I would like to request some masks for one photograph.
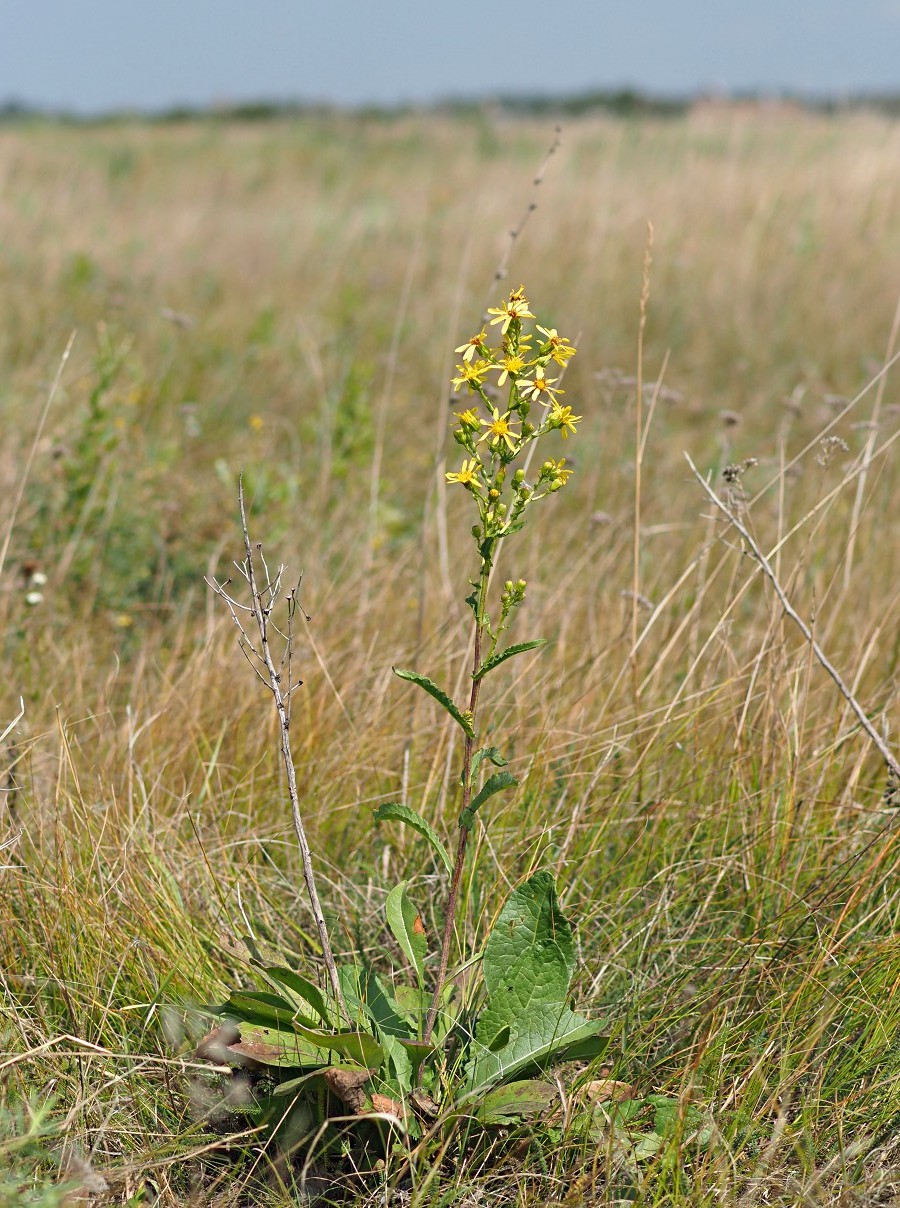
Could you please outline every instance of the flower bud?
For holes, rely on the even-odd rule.
[[[523,482],[525,477],[525,473],[524,469],[520,468],[516,470],[514,477],[514,483],[519,487]]]

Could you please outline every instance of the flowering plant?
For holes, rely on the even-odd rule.
[[[291,620],[297,608],[296,588],[287,594],[287,629],[279,630],[270,619],[281,592],[283,568],[271,575],[258,545],[251,543],[242,491],[240,497],[245,559],[237,565],[250,591],[250,605],[240,603],[215,581],[210,585],[224,598],[239,629],[242,646],[272,694],[280,721],[281,743],[303,871],[328,980],[327,990],[285,965],[254,964],[267,989],[234,991],[217,1010],[224,1022],[206,1037],[198,1054],[251,1076],[253,1113],[287,1149],[326,1135],[330,1120],[358,1116],[364,1142],[380,1146],[398,1132],[410,1141],[431,1134],[436,1120],[472,1113],[485,1128],[547,1111],[558,1094],[555,1084],[530,1077],[554,1061],[601,1056],[608,1045],[600,1026],[571,1010],[568,993],[576,959],[571,925],[559,909],[553,876],[540,870],[511,892],[484,946],[479,967],[485,992],[477,996],[477,1014],[460,1005],[447,978],[468,839],[480,808],[495,794],[518,785],[498,747],[480,747],[476,741],[480,690],[486,676],[510,658],[543,645],[543,638],[501,647],[501,639],[527,592],[524,580],[504,582],[495,621],[489,611],[491,575],[500,543],[523,526],[531,505],[563,488],[572,472],[562,459],[546,459],[529,475],[535,444],[556,431],[567,439],[582,418],[560,403],[559,378],[546,376],[552,364],[563,367],[576,349],[554,329],[539,327],[526,334],[525,322],[534,318],[521,286],[499,307],[489,309],[490,327],[500,327],[498,345],[491,348],[486,327],[456,350],[463,355],[453,387],[468,389],[473,405],[457,414],[454,437],[465,453],[461,467],[445,476],[471,494],[479,517],[472,530],[479,560],[468,601],[475,619],[468,703],[462,708],[429,677],[394,667],[395,675],[424,689],[464,731],[460,807],[453,859],[432,824],[405,802],[388,802],[375,809],[375,821],[405,823],[426,840],[450,877],[438,968],[429,982],[428,935],[403,881],[385,896],[385,920],[410,968],[413,986],[381,976],[365,954],[352,964],[337,965],[316,888],[311,847],[306,835],[290,746],[290,698],[298,685],[291,673]],[[494,398],[493,374],[508,393],[503,411]],[[280,634],[286,646],[280,661],[273,656],[272,641]]]

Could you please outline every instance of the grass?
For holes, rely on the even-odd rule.
[[[452,354],[493,296],[491,278],[551,134],[544,124],[472,117],[334,118],[267,124],[7,128],[0,132],[0,401],[4,414],[2,531],[12,530],[0,591],[5,661],[3,718],[27,709],[3,751],[0,851],[0,1152],[17,1187],[52,1203],[57,1166],[79,1155],[108,1181],[107,1203],[289,1203],[255,1153],[210,1133],[187,1062],[210,1004],[243,975],[244,937],[312,965],[311,932],[278,764],[275,719],[202,581],[241,554],[235,511],[237,471],[243,467],[257,538],[303,574],[302,691],[294,698],[298,772],[340,948],[359,934],[381,944],[380,902],[397,876],[410,876],[419,902],[441,903],[442,879],[413,837],[388,839],[367,826],[371,808],[402,791],[433,820],[455,818],[449,727],[389,671],[418,659],[450,684],[466,641],[467,503],[442,489]],[[683,450],[707,473],[756,457],[741,479],[754,531],[798,609],[890,742],[896,729],[900,627],[896,376],[874,381],[890,351],[900,237],[899,126],[881,118],[699,110],[679,121],[585,119],[567,128],[512,257],[511,277],[580,348],[566,378],[567,399],[584,418],[576,445],[577,476],[500,568],[530,582],[518,637],[549,636],[552,646],[493,677],[497,730],[516,733],[511,766],[523,785],[476,834],[480,871],[465,884],[480,935],[511,887],[539,862],[554,867],[582,949],[578,999],[611,1018],[613,1077],[700,1103],[720,1133],[708,1152],[647,1160],[637,1198],[643,1205],[885,1203],[897,1192],[899,845],[882,766],[836,691],[690,477]],[[410,1189],[415,1203],[608,1203],[618,1196],[608,1154],[574,1154],[565,1144],[503,1163],[437,1164]],[[646,443],[641,470],[638,601],[634,601],[635,356],[647,218],[656,228],[644,357]],[[78,332],[16,513],[11,509],[51,382],[72,329]],[[12,1139],[43,1132],[35,1162]]]

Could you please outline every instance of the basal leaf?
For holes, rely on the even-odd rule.
[[[278,966],[271,966],[264,969],[269,978],[292,992],[302,1000],[305,1005],[310,1006],[323,1023],[330,1024],[332,1020],[324,996],[319,988],[296,972],[287,968]]]
[[[381,1066],[384,1061],[384,1051],[380,1044],[370,1035],[364,1032],[340,1032],[334,1033],[297,1024],[295,1028],[298,1035],[321,1049],[338,1053],[363,1067],[374,1068]]]
[[[298,1011],[296,1006],[280,996],[260,991],[237,991],[232,993],[223,1005],[216,1012],[240,1022],[248,1022],[270,1027],[283,1028],[288,1031],[292,1030],[294,1022],[298,1017]],[[315,1023],[310,1018],[306,1023]]]
[[[514,1120],[537,1115],[548,1109],[559,1097],[559,1090],[553,1084],[539,1080],[521,1080],[498,1087],[486,1094],[479,1105],[476,1113],[479,1121],[485,1124],[505,1125]]]
[[[525,1070],[559,1060],[568,1052],[600,1047],[600,1023],[589,1021],[570,1010],[566,999],[575,961],[572,930],[558,906],[553,878],[548,872],[539,872],[510,894],[486,943],[482,965],[489,1001],[478,1021],[467,1071],[469,1087],[476,1088],[507,1080]],[[507,1042],[498,1049],[497,1042],[505,1027],[510,1028]]]
[[[374,819],[379,822],[390,820],[395,820],[407,824],[427,840],[444,865],[447,871],[452,874],[453,868],[453,863],[444,845],[432,827],[419,813],[410,807],[398,802],[389,802],[377,807],[373,812]]]
[[[474,674],[472,678],[478,680],[510,658],[522,653],[542,647],[546,644],[547,639],[537,639],[515,644],[495,654],[481,665]]]
[[[239,1026],[239,1037],[227,1050],[234,1058],[236,1063],[244,1065],[248,1063],[279,1068],[316,1068],[329,1065],[329,1052],[293,1032],[242,1022]]]
[[[415,970],[420,985],[424,984],[424,960],[427,947],[427,937],[418,911],[406,893],[407,882],[403,881],[392,890],[386,897],[385,910],[388,924],[397,942]]]
[[[474,738],[474,730],[471,718],[463,714],[446,693],[429,678],[413,671],[401,669],[394,667],[392,672],[400,678],[417,684],[443,707],[448,714],[456,720],[470,738]]]
[[[564,1004],[575,965],[574,939],[570,924],[559,909],[553,876],[548,872],[539,871],[512,892],[503,907],[484,948],[483,973],[490,1001],[508,1000],[512,1008],[520,1004],[523,1011],[539,1002],[555,1005]]]

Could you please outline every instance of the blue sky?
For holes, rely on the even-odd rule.
[[[90,113],[114,107],[161,108],[177,103],[200,104],[251,99],[292,99],[343,103],[419,101],[502,92],[553,93],[628,85],[663,93],[715,88],[835,92],[900,89],[900,0],[555,0],[443,0],[332,0],[328,3],[292,0],[0,0],[0,98]]]

